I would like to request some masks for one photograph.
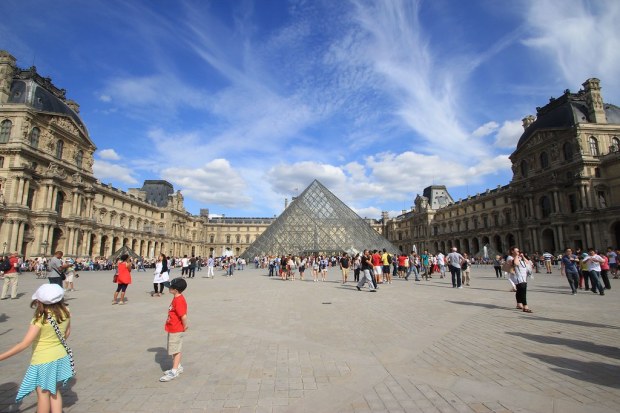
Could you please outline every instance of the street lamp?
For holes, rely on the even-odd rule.
[[[37,277],[39,277],[42,275],[47,278],[47,263],[45,258],[47,250],[48,244],[47,240],[44,240],[41,244],[42,251],[42,255],[43,259],[41,261],[42,268],[37,268],[38,272]],[[43,271],[45,271],[45,274],[42,274]]]
[[[2,256],[4,256],[6,251],[7,244],[6,240],[4,243],[3,241],[3,249]]]
[[[42,255],[45,256],[46,254],[48,245],[49,245],[47,241],[43,241],[41,244],[42,250]]]

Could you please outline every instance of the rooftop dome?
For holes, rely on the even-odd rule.
[[[65,90],[56,88],[51,82],[50,78],[44,78],[36,73],[36,68],[32,67],[28,70],[18,70],[16,75],[13,79],[7,104],[24,104],[38,111],[68,116],[71,117],[76,124],[87,137],[88,132],[83,122],[77,113],[77,104],[75,110],[71,108],[65,98]]]
[[[537,108],[537,113],[536,120],[527,127],[517,143],[517,150],[538,130],[547,129],[564,129],[572,127],[580,123],[594,123],[590,117],[585,94],[582,90],[574,95],[567,90],[559,99],[551,98],[550,102],[545,106],[541,108]],[[608,124],[620,124],[620,108],[612,104],[605,103],[603,106]]]

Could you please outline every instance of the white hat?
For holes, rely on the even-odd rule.
[[[35,292],[32,297],[33,300],[37,300],[44,304],[53,304],[58,302],[62,300],[64,295],[64,291],[62,287],[56,284],[43,284]]]

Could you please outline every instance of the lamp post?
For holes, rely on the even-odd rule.
[[[4,243],[3,241],[3,249],[2,256],[4,257],[6,250],[7,244],[6,240]]]
[[[42,253],[42,258],[43,256],[42,262],[42,266],[43,266],[42,270],[46,272],[45,273],[44,277],[48,276],[47,275],[47,261],[45,257],[46,255],[47,249],[49,244],[48,244],[47,240],[45,240],[41,243]]]

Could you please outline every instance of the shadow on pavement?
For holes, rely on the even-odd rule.
[[[556,335],[548,336],[517,332],[507,332],[507,334],[546,344],[561,345],[574,349],[612,358],[620,359],[620,348],[613,346],[609,346],[597,344],[589,341],[578,340],[555,336]]]
[[[545,363],[557,366],[550,369],[554,371],[569,376],[578,380],[585,381],[596,384],[616,388],[620,388],[620,372],[616,365],[598,362],[593,362],[577,360],[573,358],[567,358],[541,354],[529,353],[523,353],[526,355],[537,359]]]
[[[160,347],[155,347],[147,349],[148,352],[153,352],[155,353],[154,357],[154,361],[160,365],[162,372],[170,368],[172,360],[168,354],[166,348]]]
[[[447,300],[447,302],[455,304],[472,306],[476,306],[491,309],[493,309],[512,310],[512,307],[500,306],[492,304],[462,301],[455,301]]]
[[[548,318],[532,315],[528,315],[528,319],[539,321],[546,321],[560,323],[576,325],[588,327],[606,328],[613,329],[620,329],[620,327],[612,325],[604,324],[593,323],[585,321],[565,319],[556,319]]]

